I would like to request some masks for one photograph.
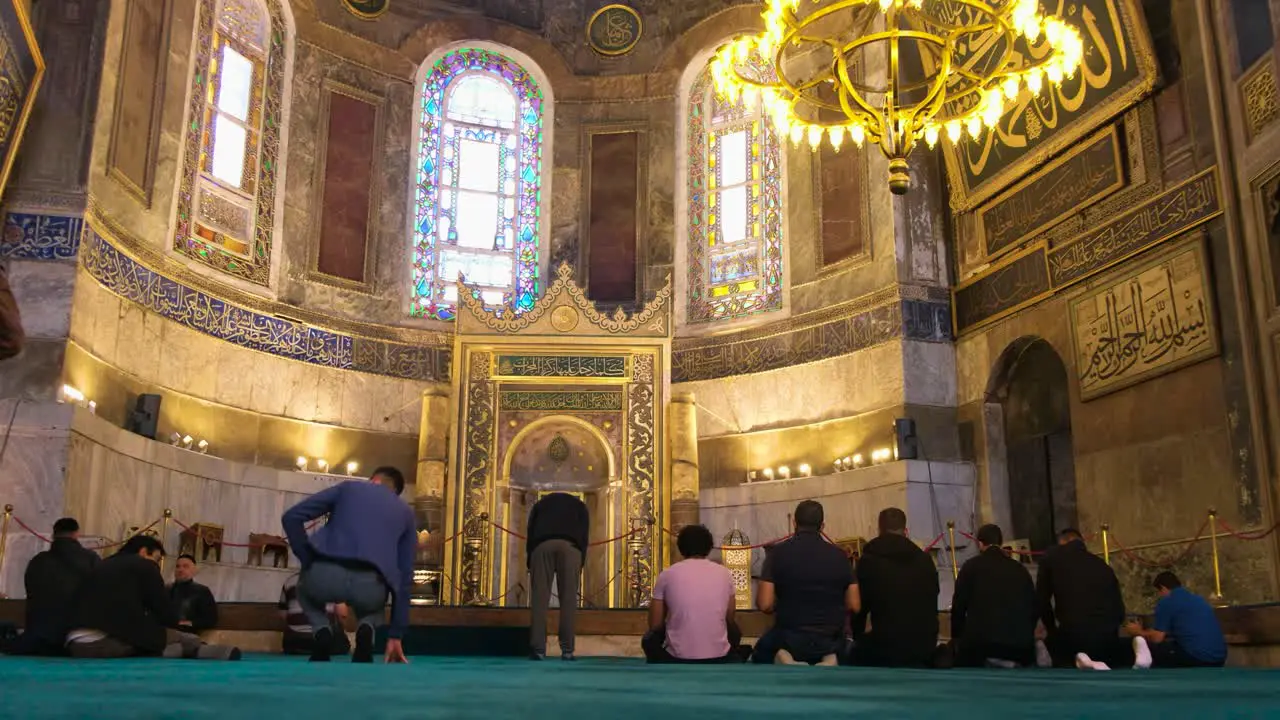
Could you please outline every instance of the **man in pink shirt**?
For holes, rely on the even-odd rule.
[[[710,531],[702,524],[682,528],[677,538],[677,546],[684,559],[661,573],[655,585],[649,610],[650,629],[642,640],[642,647],[649,663],[723,663],[740,661],[740,657],[735,651],[742,637],[734,621],[735,593],[731,574],[726,568],[707,559],[714,545]]]

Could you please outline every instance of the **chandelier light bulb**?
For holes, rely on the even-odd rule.
[[[1047,70],[1047,76],[1050,83],[1054,85],[1059,85],[1063,79],[1063,72],[1061,66],[1055,64],[1049,66]]]
[[[924,138],[927,145],[930,149],[935,147],[939,138],[939,130],[937,125],[928,125],[924,131]]]
[[[1020,84],[1016,76],[1011,76],[1003,82],[1002,87],[1005,97],[1011,101],[1016,99],[1019,93],[1020,88]]]
[[[861,124],[856,124],[856,123],[850,126],[849,131],[851,140],[858,148],[862,147],[865,137],[865,130]]]
[[[814,125],[808,126],[807,135],[808,142],[812,150],[816,150],[821,144],[823,134],[823,130],[820,126]]]
[[[973,115],[968,118],[966,125],[967,132],[970,138],[975,140],[980,136],[982,128],[982,119],[977,115]]]
[[[946,131],[948,139],[952,144],[958,143],[960,141],[962,134],[962,130],[961,123],[957,120],[952,120],[946,124]]]
[[[791,125],[790,130],[790,139],[793,144],[798,147],[804,133],[804,129],[799,123]]]
[[[843,141],[845,129],[843,126],[833,126],[828,129],[828,134],[833,149],[838,152]]]
[[[1027,76],[1027,84],[1028,88],[1032,94],[1038,97],[1042,91],[1043,85],[1043,75],[1038,71],[1031,71]]]
[[[881,12],[887,12],[892,4],[893,4],[893,0],[879,0],[879,4]]]

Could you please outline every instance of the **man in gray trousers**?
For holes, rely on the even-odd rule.
[[[578,601],[580,575],[588,545],[589,517],[586,505],[574,495],[558,492],[545,495],[530,510],[527,535],[528,564],[531,575],[532,610],[530,659],[543,661],[546,651],[546,623],[553,575],[557,582],[560,613],[559,638],[563,660],[574,660],[574,625]]]

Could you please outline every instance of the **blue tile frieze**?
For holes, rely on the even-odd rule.
[[[34,213],[8,212],[5,216],[3,235],[0,239],[0,259],[73,260],[77,255],[84,223],[81,216],[46,215]]]
[[[411,379],[435,381],[447,379],[449,351],[443,348],[417,346],[352,336],[257,312],[228,302],[179,283],[140,264],[92,230],[87,234],[80,258],[86,271],[108,290],[173,322],[239,346],[299,361],[327,367],[356,370]]]

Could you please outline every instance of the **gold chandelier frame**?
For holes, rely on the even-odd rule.
[[[889,160],[889,185],[896,194],[906,193],[910,182],[906,158],[922,138],[932,149],[944,132],[950,142],[958,144],[966,132],[971,139],[997,124],[1006,106],[1024,90],[1038,96],[1046,79],[1054,86],[1075,75],[1084,54],[1079,32],[1060,18],[1040,15],[1038,0],[1006,0],[1002,3],[982,0],[767,0],[764,33],[737,37],[718,50],[710,68],[720,98],[752,109],[761,102],[776,128],[798,145],[804,137],[816,151],[825,137],[838,152],[846,135],[859,148],[867,138],[878,145]],[[888,44],[886,82],[879,88],[855,79],[857,62],[874,44]],[[794,47],[826,47],[832,61],[806,79],[793,78],[787,67]],[[863,30],[877,21],[876,4],[886,29],[859,33],[850,41],[817,27],[841,13],[864,14]],[[923,80],[904,80],[902,43],[914,43],[924,70]],[[1043,36],[1049,50],[1039,59],[1021,60],[1018,40],[1034,43]],[[988,38],[977,50],[962,55],[957,49],[967,37]],[[752,62],[769,68],[767,75],[745,71]],[[966,11],[973,16],[969,22],[950,22],[944,12],[955,18]],[[819,8],[800,15],[800,4],[816,4]],[[834,88],[834,101],[820,96],[824,88]]]

